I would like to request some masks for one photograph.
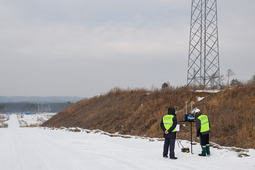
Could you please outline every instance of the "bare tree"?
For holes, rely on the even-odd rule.
[[[235,75],[235,73],[230,69],[228,69],[227,72],[226,77],[227,75],[228,81],[228,87],[229,85],[229,81],[230,77]]]
[[[237,79],[233,79],[230,84],[230,86],[233,86],[242,84],[242,82]]]

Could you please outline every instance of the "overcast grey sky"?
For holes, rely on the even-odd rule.
[[[126,88],[160,88],[163,83],[169,81],[171,85],[178,86],[186,84],[191,0],[57,0],[0,0],[0,96],[75,96],[90,97],[104,93],[115,87]],[[232,69],[235,74],[234,78],[245,81],[251,78],[255,71],[255,50],[255,0],[218,0],[218,18],[221,74],[226,75],[227,69]]]

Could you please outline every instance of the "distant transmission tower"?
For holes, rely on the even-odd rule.
[[[187,79],[187,86],[199,86],[211,88],[218,88],[220,85],[219,47],[218,39],[217,8],[217,0],[192,0],[191,9],[190,35],[189,44],[188,64]]]

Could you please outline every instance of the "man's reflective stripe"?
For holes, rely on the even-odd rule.
[[[200,125],[203,125],[210,122],[207,122],[209,121],[203,123]]]
[[[166,124],[173,125],[173,123],[163,123]]]

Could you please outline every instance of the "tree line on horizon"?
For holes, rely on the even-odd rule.
[[[225,83],[224,84],[225,76],[223,75],[221,75],[220,78],[221,85],[220,86],[221,89],[225,88],[227,86],[232,86],[244,84],[253,83],[255,82],[255,75],[252,75],[252,78],[249,80],[245,82],[243,81],[241,81],[237,79],[232,79],[231,81],[231,77],[235,76],[236,74],[230,69],[228,69],[226,73],[227,82]],[[164,82],[161,87],[162,88],[166,88],[171,87],[170,82],[168,81],[166,82]]]
[[[58,103],[34,103],[20,102],[18,103],[0,103],[0,113],[8,113],[10,112],[15,113],[19,113],[28,112],[28,111],[32,113],[40,113],[45,112],[50,113],[57,113],[66,108],[72,104],[74,104],[70,102]]]

